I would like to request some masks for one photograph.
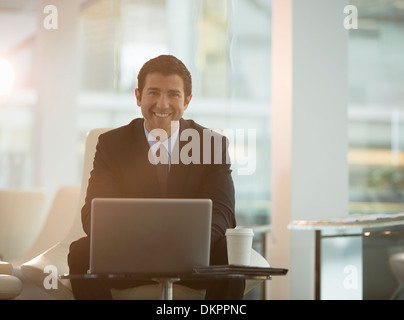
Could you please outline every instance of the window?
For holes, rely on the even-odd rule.
[[[403,211],[404,205],[404,102],[404,1],[368,1],[352,0],[352,4],[357,6],[359,15],[358,29],[349,30],[349,158],[350,196],[350,213],[390,213]]]
[[[81,82],[79,104],[79,127],[82,140],[89,129],[96,127],[114,127],[126,124],[132,119],[141,115],[134,96],[138,72],[144,62],[157,55],[170,53],[181,59],[190,70],[193,78],[193,99],[183,118],[191,118],[207,127],[221,130],[231,136],[233,174],[236,190],[236,212],[239,225],[269,224],[270,196],[270,80],[271,76],[270,61],[271,4],[268,0],[249,1],[245,0],[230,1],[204,0],[193,1],[185,0],[127,0],[117,1],[103,0],[95,3],[82,12],[80,22]]]

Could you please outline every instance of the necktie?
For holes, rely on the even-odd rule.
[[[160,191],[160,193],[162,197],[166,197],[167,191],[167,185],[169,169],[169,155],[167,150],[162,143],[160,145],[156,152],[156,156],[158,157],[158,161],[159,161],[156,165],[157,172],[158,176]]]

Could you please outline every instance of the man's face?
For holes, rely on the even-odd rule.
[[[146,128],[149,132],[154,129],[163,129],[167,132],[169,137],[171,134],[171,121],[178,121],[182,116],[184,112],[187,108],[192,96],[185,97],[184,90],[184,83],[182,79],[179,75],[170,75],[166,76],[159,73],[151,73],[146,76],[145,84],[141,96],[139,90],[136,88],[135,92],[137,100],[137,104],[140,108],[145,121]]]

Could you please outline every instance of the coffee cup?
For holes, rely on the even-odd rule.
[[[226,230],[227,251],[228,255],[228,264],[235,265],[250,265],[250,261],[252,245],[253,237],[254,234],[252,228],[233,228]]]

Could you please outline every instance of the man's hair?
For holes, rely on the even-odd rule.
[[[139,72],[138,77],[138,89],[141,95],[145,84],[146,76],[150,73],[159,73],[165,76],[172,75],[179,75],[183,79],[184,85],[184,91],[185,97],[189,97],[192,92],[192,81],[190,72],[182,62],[182,61],[171,55],[161,55],[157,57],[150,60],[145,63]]]

